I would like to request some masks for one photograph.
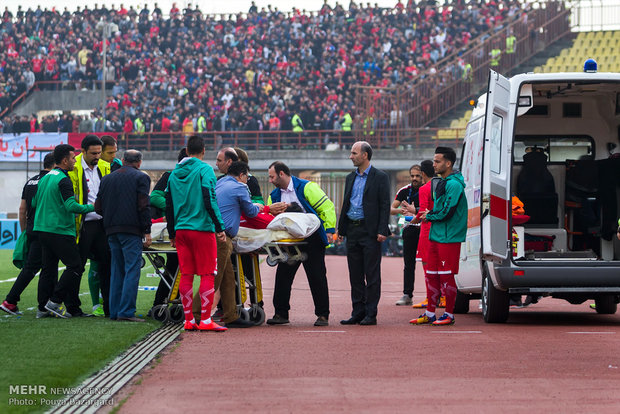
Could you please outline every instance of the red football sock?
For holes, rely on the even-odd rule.
[[[454,276],[451,272],[450,274],[440,274],[441,284],[444,288],[445,295],[446,299],[446,307],[445,311],[453,315],[456,298],[457,289]]]
[[[202,275],[201,277],[199,291],[201,299],[201,320],[206,322],[210,320],[213,301],[214,293],[214,283],[215,275]]]
[[[427,286],[427,300],[428,298],[427,311],[433,313],[434,313],[439,300],[441,294],[440,281],[440,277],[436,272],[432,273],[428,272],[425,272],[425,278]]]
[[[182,274],[179,285],[179,292],[181,299],[184,311],[185,320],[189,322],[195,321],[192,312],[193,283],[194,275]]]

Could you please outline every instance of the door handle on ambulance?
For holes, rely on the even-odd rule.
[[[481,216],[481,220],[485,218],[489,213],[490,207],[490,195],[486,194],[488,195],[483,195],[482,200],[482,205],[483,211]]]

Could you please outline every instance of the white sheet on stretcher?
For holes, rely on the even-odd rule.
[[[274,219],[267,227],[267,229],[255,229],[240,227],[237,236],[232,240],[234,249],[237,253],[242,253],[251,252],[260,249],[267,243],[285,239],[292,239],[307,238],[315,232],[320,226],[320,221],[314,214],[292,213],[282,213],[274,218]]]
[[[283,239],[300,238],[306,238],[313,234],[321,225],[320,220],[314,214],[294,213],[280,213],[267,227],[267,229],[253,229],[240,227],[237,236],[232,240],[235,251],[239,253],[251,252],[259,249],[267,243]],[[153,241],[169,241],[167,229],[167,225],[164,221],[163,223],[153,223],[151,229],[151,236]]]
[[[167,228],[167,223],[163,222],[158,222],[160,223],[153,223],[151,227],[151,235],[153,242],[158,241],[169,241],[168,233]]]

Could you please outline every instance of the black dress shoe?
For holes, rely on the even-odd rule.
[[[95,315],[82,312],[78,312],[80,313],[71,314],[72,317],[95,317],[93,316]]]
[[[275,314],[273,318],[267,320],[266,323],[269,325],[278,325],[287,324],[291,322],[287,319],[289,318],[285,318],[277,314]]]
[[[367,316],[358,324],[363,325],[376,325],[377,323],[377,322],[376,318]]]
[[[341,319],[340,324],[345,325],[353,325],[361,323],[359,322],[364,318],[354,317],[349,318],[351,319],[342,320]]]

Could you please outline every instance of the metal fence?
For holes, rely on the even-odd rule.
[[[599,31],[620,30],[620,0],[573,0],[568,2],[572,11],[571,16],[571,30],[580,32]]]
[[[357,140],[366,140],[377,149],[412,149],[416,150],[436,147],[442,145],[460,146],[465,132],[465,128],[404,128],[402,129],[384,129],[370,134],[361,130],[355,130],[348,133],[338,130],[315,130],[296,133],[289,131],[212,131],[195,134],[204,137],[207,150],[217,150],[226,146],[237,146],[249,150],[300,150],[304,149],[321,150],[348,148]],[[152,151],[177,151],[184,147],[187,139],[191,135],[181,132],[155,132],[140,134],[111,134],[117,136],[120,147]]]
[[[328,197],[334,204],[337,216],[339,215],[339,211],[343,201],[346,173],[322,172],[306,171],[302,171],[297,174],[301,178],[310,180],[316,182],[322,189]],[[260,185],[262,194],[265,201],[267,201],[269,195],[274,188],[274,186],[270,183],[267,175],[263,173],[255,174],[255,175]]]

